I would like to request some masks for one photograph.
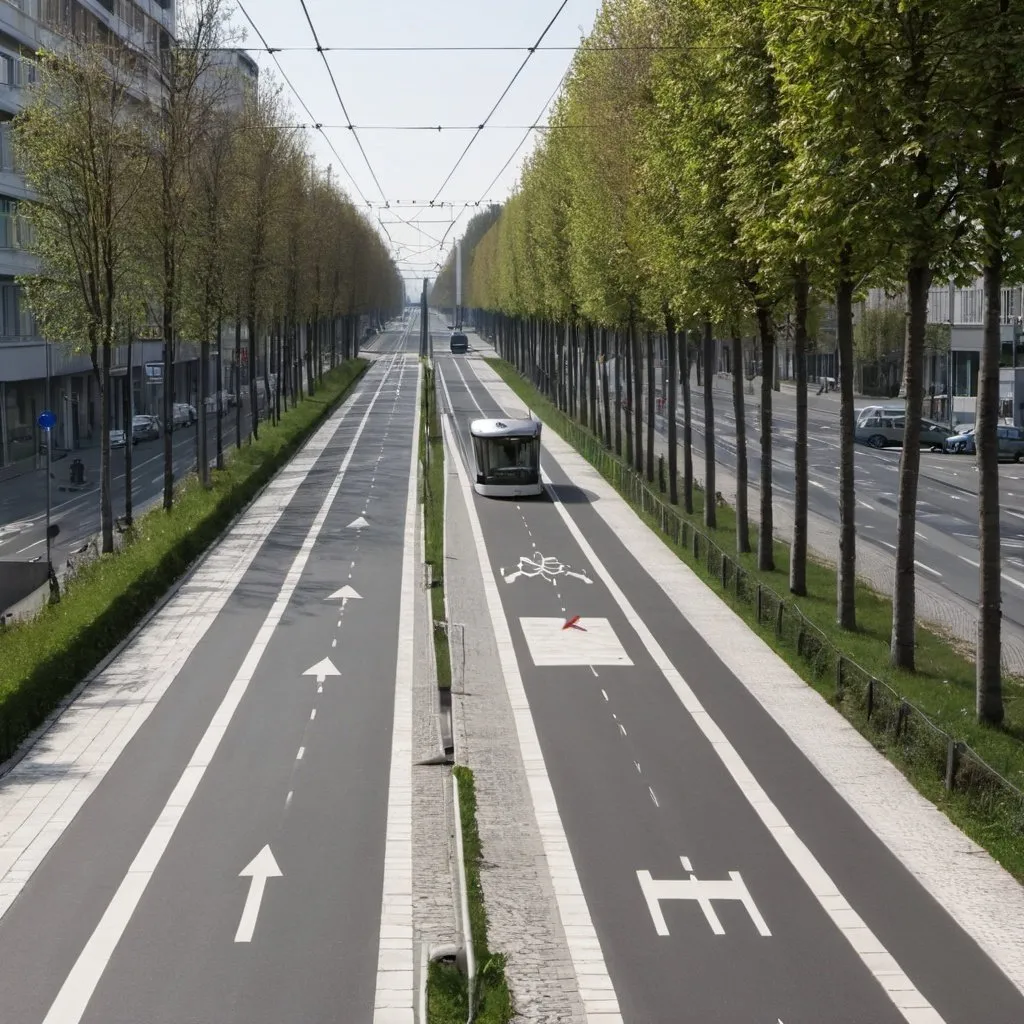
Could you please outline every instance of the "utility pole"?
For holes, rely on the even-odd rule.
[[[428,316],[427,295],[428,279],[424,277],[421,299],[421,317],[420,340],[420,355],[424,358],[428,356]]]
[[[461,240],[456,243],[456,307],[455,328],[461,330],[462,326],[462,272],[461,249]]]

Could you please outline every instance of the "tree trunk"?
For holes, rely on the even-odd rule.
[[[714,355],[713,324],[709,321],[705,321],[703,329],[703,342],[702,371],[704,400],[705,472],[704,511],[704,523],[710,529],[717,529],[715,422],[714,418],[713,375],[711,371]]]
[[[222,344],[222,313],[218,310],[216,333],[217,358],[216,363],[216,387],[217,391],[216,406],[216,467],[219,471],[224,469],[223,432],[223,376],[222,359],[223,355]]]
[[[806,264],[797,268],[794,283],[794,340],[796,391],[796,414],[794,516],[790,563],[790,576],[789,585],[791,593],[801,596],[807,593],[806,578],[808,538],[808,503],[809,499],[808,450],[807,369],[806,365],[808,300],[809,285]]]
[[[250,437],[258,442],[259,414],[257,384],[258,371],[257,326],[255,315],[250,313],[248,320],[248,371],[250,406]]]
[[[905,358],[906,405],[903,448],[901,454],[897,509],[897,532],[890,660],[893,666],[913,671],[915,667],[916,609],[915,546],[916,511],[919,475],[922,392],[922,370],[926,325],[928,292],[932,275],[930,266],[911,265],[907,273],[907,295],[908,311]]]
[[[648,392],[647,401],[647,434],[646,473],[648,481],[653,482],[654,478],[654,447],[656,407],[655,398],[654,338],[652,331],[646,330],[647,387]]]
[[[643,413],[643,364],[638,330],[634,315],[630,322],[630,345],[632,360],[633,384],[633,396],[632,403],[634,434],[635,456],[634,467],[638,475],[644,472]]]
[[[772,441],[773,371],[775,363],[775,343],[770,309],[761,303],[757,304],[757,316],[761,345],[762,371],[760,421],[760,528],[758,540],[758,568],[763,571],[774,571],[774,543],[772,457]]]
[[[125,520],[126,526],[131,527],[133,523],[133,380],[133,343],[131,329],[127,333],[127,351],[124,400],[125,443],[124,475],[125,481]]]
[[[689,336],[689,328],[680,333],[680,382],[682,390],[684,420],[683,421],[683,448],[684,460],[683,483],[683,495],[684,509],[687,514],[692,514],[694,510],[693,499],[692,415],[692,400],[690,387],[691,367]]]
[[[733,392],[736,440],[736,479],[737,485],[735,509],[736,517],[736,548],[738,553],[750,553],[748,497],[748,460],[745,421],[744,373],[743,344],[739,329],[734,325],[732,338]]]
[[[620,333],[617,328],[614,332],[614,371],[613,376],[615,409],[614,410],[614,436],[615,452],[618,457],[622,457],[623,453],[622,434],[622,401],[621,360],[622,350]]]
[[[605,446],[608,450],[612,450],[612,429],[610,391],[607,362],[608,358],[608,331],[602,326],[600,332],[601,360],[601,380],[604,442]]]
[[[589,401],[590,419],[591,427],[595,434],[599,436],[597,381],[597,361],[595,328],[592,322],[587,321],[585,326],[586,334],[586,364],[585,369],[588,380],[587,396]]]
[[[174,468],[173,463],[173,435],[174,431],[173,416],[174,384],[173,372],[174,368],[171,311],[169,305],[165,305],[163,316],[164,350],[163,413],[164,418],[163,449],[164,464],[163,475],[163,506],[165,510],[171,510],[173,503]],[[165,294],[165,303],[171,302]]]
[[[837,583],[837,622],[843,629],[852,630],[856,629],[856,600],[855,458],[854,451],[855,416],[853,391],[854,359],[852,302],[854,286],[849,276],[850,251],[844,249],[840,264],[840,278],[836,292],[836,304],[840,399],[840,459],[839,514],[840,522],[839,559]]]
[[[1004,716],[1001,682],[1001,571],[998,449],[999,367],[1001,352],[1001,296],[1003,260],[1002,224],[997,222],[985,233],[987,238],[984,273],[985,295],[985,321],[978,387],[978,416],[976,443],[979,489],[979,599],[976,660],[976,711],[979,722],[1000,726]],[[988,176],[989,182],[1001,171],[990,166]]]
[[[242,444],[242,412],[241,371],[241,319],[240,314],[236,314],[235,329],[234,356],[235,393],[236,409],[236,448],[240,449]]]
[[[100,465],[101,550],[103,554],[110,554],[114,551],[113,534],[113,523],[110,434],[111,404],[110,400],[111,368],[111,344],[108,328],[104,328],[104,334],[100,347],[101,360],[100,409],[100,444],[101,448]]]
[[[208,392],[208,375],[210,351],[210,342],[204,337],[200,344],[197,420],[198,458],[198,474],[202,487],[209,487],[210,483],[208,441],[207,402]],[[209,328],[204,327],[204,332]]]
[[[666,309],[665,315],[667,358],[667,396],[668,474],[669,502],[674,505],[678,504],[678,451],[676,414],[677,392],[677,372],[678,341],[675,321],[671,313]]]

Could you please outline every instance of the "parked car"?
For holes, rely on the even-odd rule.
[[[149,415],[140,414],[133,417],[132,428],[133,442],[158,439],[161,435],[161,425],[158,417]]]
[[[1018,463],[1024,461],[1024,429],[1007,425],[1001,425],[997,427],[998,445],[998,456],[1000,460],[1011,461]],[[972,429],[947,438],[944,444],[944,450],[951,453],[968,454],[976,454],[976,444],[975,431]]]
[[[124,429],[111,429],[109,436],[109,441],[111,449],[115,449],[124,448],[126,444],[126,435]]]
[[[855,440],[880,450],[890,446],[902,446],[904,438],[905,417],[902,413],[898,416],[879,414],[861,418],[855,429]],[[949,436],[948,427],[922,417],[920,445],[935,450],[944,450]]]
[[[172,423],[175,428],[193,425],[197,419],[197,414],[195,409],[192,405],[184,403],[175,403],[172,408]]]
[[[468,338],[466,334],[459,332],[454,332],[450,338],[450,351],[453,353],[465,353],[468,349]]]

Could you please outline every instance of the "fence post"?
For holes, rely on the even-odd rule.
[[[896,728],[895,732],[897,737],[901,735],[905,729],[907,720],[909,716],[910,709],[905,699],[901,699],[897,716]]]
[[[874,699],[874,687],[875,681],[873,677],[868,680],[866,696],[866,717],[869,721],[873,713]]]
[[[666,489],[665,462],[664,454],[659,454],[658,461],[658,474],[659,488],[661,493],[665,493]]]
[[[775,626],[776,636],[781,638],[783,630],[783,619],[785,606],[784,602],[780,599],[777,610]]]
[[[694,559],[699,559],[699,532],[694,528],[692,540],[693,554]]]
[[[843,691],[843,656],[838,654],[836,662],[835,678],[836,688],[836,694],[837,700],[841,700]]]
[[[760,582],[758,582],[756,590],[756,620],[759,624],[761,620],[762,604],[762,586]]]
[[[955,780],[961,752],[961,744],[949,736],[947,746],[947,753],[945,783],[945,788],[948,792],[952,792],[955,787]]]
[[[724,591],[727,587],[727,577],[728,559],[723,552],[721,560],[721,585]]]

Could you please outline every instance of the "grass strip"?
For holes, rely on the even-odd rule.
[[[177,490],[175,504],[169,513],[158,506],[137,519],[122,550],[85,565],[69,584],[59,604],[47,606],[35,620],[0,629],[0,761],[13,754],[18,745],[89,672],[122,641],[176,581],[219,536],[241,510],[293,455],[357,382],[370,363],[356,358],[327,373],[317,393],[285,412],[277,425],[260,423],[258,440],[230,453],[225,470],[213,472],[210,489],[204,489],[194,475],[185,478]]]
[[[457,766],[452,770],[458,781],[459,798],[469,913],[477,968],[477,1004],[474,1020],[482,1024],[507,1024],[513,1017],[512,1001],[505,974],[506,959],[504,954],[492,953],[488,946],[487,921],[480,875],[482,848],[476,821],[476,800],[474,775],[468,767]],[[468,981],[452,964],[431,963],[428,980],[428,1024],[465,1024],[467,1019]]]
[[[651,501],[626,463],[603,448],[600,440],[561,411],[505,361],[491,360],[492,367],[532,411],[593,464],[676,556],[685,562],[729,604],[797,673],[835,707],[905,774],[909,781],[1013,875],[1024,882],[1024,807],[1017,793],[997,783],[989,767],[1019,790],[1024,788],[1024,693],[1021,680],[1004,678],[1005,724],[999,730],[978,724],[974,718],[975,664],[933,629],[917,625],[917,672],[894,670],[888,663],[892,613],[891,600],[858,582],[856,601],[859,628],[851,633],[836,624],[836,567],[813,559],[807,567],[807,597],[788,594],[789,545],[775,541],[775,571],[759,572],[755,554],[736,554],[734,509],[719,505],[717,530],[707,531],[702,522],[704,493],[696,489],[692,516],[661,498]],[[945,785],[949,741],[943,733],[970,747],[984,763],[965,751],[956,763],[952,792]],[[662,507],[689,526],[681,538],[665,533]],[[832,648],[843,656],[843,671],[853,680],[838,689]],[[757,530],[751,526],[751,546],[756,552]],[[702,554],[693,555],[694,533]]]
[[[431,609],[438,687],[445,690],[451,689],[451,659],[444,591],[444,535],[445,531],[444,488],[445,479],[443,435],[441,431],[433,367],[426,363],[423,393],[423,430],[420,440],[420,459],[424,469],[425,559],[431,570]]]

